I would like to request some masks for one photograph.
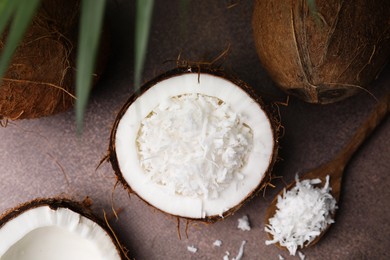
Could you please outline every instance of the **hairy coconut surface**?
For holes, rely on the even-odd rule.
[[[96,238],[101,229],[91,230],[96,229],[93,225],[98,225],[102,230],[110,241],[111,245],[101,245],[103,250],[105,250],[113,245],[116,249],[116,257],[122,259],[128,259],[126,249],[120,243],[107,222],[102,220],[94,215],[87,203],[80,203],[69,199],[61,198],[44,198],[33,200],[20,205],[6,212],[0,216],[0,235],[4,237],[8,235],[10,241],[21,234],[25,234],[18,239],[21,241],[31,233],[38,236],[35,232],[46,228],[57,227],[67,229],[69,225],[74,226],[69,230],[76,233],[77,227],[73,225],[75,215],[79,215],[79,222],[82,226],[80,230],[84,229],[84,231],[77,235],[88,239],[88,232],[96,232]],[[16,221],[18,228],[11,234],[5,234],[2,229],[11,221]],[[48,212],[43,210],[40,216],[38,212],[33,213],[34,209],[49,207],[52,212],[50,218],[46,213]],[[28,239],[23,241],[19,249],[34,252],[34,249],[29,249]],[[71,243],[62,241],[60,236],[54,240],[54,244],[62,245],[71,245]],[[23,259],[33,259],[33,256],[20,254]],[[10,246],[8,241],[2,241],[2,246]],[[40,257],[47,257],[51,253],[43,253]],[[0,254],[0,259],[3,255],[7,260],[8,251],[2,255]],[[51,236],[55,235],[52,230],[46,233]],[[59,209],[65,210],[62,216]],[[16,218],[23,215],[22,221]],[[63,234],[68,235],[58,231],[59,236]],[[89,220],[96,224],[87,223]],[[89,239],[93,241],[93,234]],[[66,210],[71,211],[69,216]],[[43,236],[41,241],[46,241]],[[103,241],[109,241],[104,238],[100,243]],[[45,231],[39,234],[45,235]],[[65,257],[62,254],[61,258]],[[3,251],[4,248],[0,247]],[[19,242],[17,240],[15,244]],[[68,250],[72,250],[70,247]],[[84,220],[83,218],[89,219]],[[86,245],[91,245],[87,243]]]
[[[8,69],[1,82],[0,91],[0,117],[10,119],[36,118],[53,114],[64,111],[70,108],[75,100],[74,91],[76,54],[80,0],[44,0],[41,5],[14,56]],[[107,55],[103,54],[98,62],[97,75],[101,73],[103,64],[107,61]],[[0,40],[0,52],[6,42],[6,33]],[[103,49],[108,48],[104,44]]]
[[[149,204],[166,213],[189,219],[199,220],[211,223],[222,219],[234,213],[246,202],[258,193],[269,180],[272,168],[277,156],[279,122],[275,116],[270,113],[259,96],[247,84],[220,71],[214,71],[207,69],[194,69],[178,68],[162,75],[147,83],[128,100],[119,113],[115,121],[111,134],[109,149],[109,158],[119,181],[131,192],[136,194]],[[228,196],[224,195],[220,197],[208,199],[201,199],[193,195],[188,196],[183,194],[173,195],[165,190],[159,190],[160,185],[152,185],[142,188],[144,181],[142,176],[145,172],[137,177],[130,177],[144,171],[139,167],[141,159],[133,159],[130,147],[130,154],[123,154],[126,149],[122,143],[125,142],[129,146],[137,147],[136,140],[132,141],[132,135],[124,125],[138,124],[123,119],[131,117],[129,111],[132,105],[137,106],[143,111],[143,106],[154,107],[166,99],[166,95],[157,88],[153,89],[159,83],[175,78],[177,82],[178,89],[190,89],[188,93],[197,92],[204,94],[201,86],[198,90],[186,86],[202,82],[205,75],[211,75],[234,84],[236,88],[243,90],[252,100],[250,103],[255,104],[265,113],[268,123],[259,127],[270,128],[272,146],[270,155],[266,156],[265,168],[261,166],[263,159],[258,158],[257,163],[253,165],[244,171],[244,177],[253,180],[250,185],[238,182],[237,186],[247,187],[251,186],[250,190],[242,190],[230,187],[220,193],[224,194],[226,190],[234,190]],[[137,99],[142,98],[147,92],[161,101],[151,105],[148,97],[137,103]],[[165,92],[172,93],[178,91],[171,84],[166,83]],[[259,154],[258,144],[262,142],[256,133],[254,151]],[[182,158],[179,151],[167,156]],[[231,92],[231,89],[225,89],[220,85],[219,92]],[[186,75],[194,76],[180,80],[180,78]],[[141,130],[136,129],[134,135],[139,135]],[[236,201],[234,205],[229,204],[229,200]],[[268,150],[267,145],[261,144],[265,147],[260,149]],[[211,209],[223,207],[226,202],[227,208]],[[173,115],[173,121],[180,118]],[[145,185],[149,185],[152,181],[146,181]],[[247,104],[244,97],[241,102]],[[222,100],[228,103],[232,100]],[[128,171],[129,166],[134,170]],[[243,95],[237,91],[236,95]],[[122,128],[119,135],[118,128]],[[252,129],[257,133],[259,129]],[[129,143],[124,139],[130,139]],[[198,167],[194,161],[194,167]],[[180,177],[176,175],[175,179]]]
[[[263,65],[276,83],[285,91],[311,103],[331,103],[341,100],[358,92],[376,78],[390,57],[390,6],[388,0],[359,0],[355,1],[325,0],[316,0],[316,9],[310,9],[306,0],[290,1],[256,0],[254,6],[252,25],[257,52]]]

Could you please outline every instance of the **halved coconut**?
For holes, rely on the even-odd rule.
[[[38,199],[22,205],[8,212],[0,218],[0,260],[29,259],[50,260],[54,259],[61,260],[75,259],[94,260],[114,260],[125,259],[125,255],[120,244],[116,240],[114,235],[106,224],[95,217],[88,208],[76,202],[64,199]]]
[[[175,69],[147,83],[129,99],[117,116],[111,135],[110,146],[110,160],[118,178],[129,190],[157,209],[176,216],[213,222],[234,212],[248,199],[257,193],[263,186],[276,158],[277,142],[276,129],[261,100],[248,85],[239,80],[228,77],[221,72],[205,70],[193,72],[189,69]]]

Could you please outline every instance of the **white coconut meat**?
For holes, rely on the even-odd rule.
[[[32,259],[47,260],[57,259],[58,260],[78,259],[89,260],[121,260],[120,256],[112,240],[102,227],[91,220],[67,208],[59,208],[54,210],[47,206],[40,206],[26,211],[4,224],[0,230],[0,260],[28,260]]]
[[[171,214],[179,216],[198,219],[218,215],[222,216],[224,212],[238,205],[256,189],[265,176],[273,157],[274,139],[272,127],[268,116],[258,103],[241,88],[229,80],[209,74],[185,73],[160,81],[137,98],[129,107],[120,120],[115,135],[115,149],[118,163],[122,176],[134,192],[154,207]]]

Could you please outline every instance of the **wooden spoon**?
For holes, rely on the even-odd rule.
[[[330,176],[329,184],[332,190],[331,191],[332,196],[339,202],[342,179],[345,168],[348,162],[356,151],[366,139],[387,115],[390,109],[390,92],[380,100],[367,119],[358,129],[349,142],[334,158],[334,159],[323,165],[305,174],[298,179],[302,180],[319,178],[324,183],[327,175]],[[269,219],[275,215],[278,196],[283,194],[283,189],[275,197],[268,208],[266,214],[266,223],[269,224]],[[304,247],[311,246],[317,243],[320,239],[330,227],[330,223],[322,232],[319,236],[318,236],[309,244],[305,244]],[[286,186],[286,191],[294,187],[296,183],[294,180],[293,182]],[[282,247],[278,242],[276,246]],[[334,219],[335,212],[332,217]]]

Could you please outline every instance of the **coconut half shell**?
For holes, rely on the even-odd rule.
[[[96,217],[86,205],[67,199],[38,199],[28,202],[8,211],[0,217],[0,258],[5,260],[10,259],[38,259],[42,260],[49,259],[89,259],[93,260],[104,259],[128,259],[123,246],[118,241],[108,224]]]
[[[192,70],[179,68],[168,72],[143,85],[125,104],[117,116],[111,133],[109,149],[109,159],[118,179],[129,192],[136,194],[147,203],[156,208],[171,215],[190,219],[214,222],[231,215],[262,189],[269,179],[272,168],[277,156],[278,121],[268,110],[261,99],[247,84],[220,71],[214,71],[207,69]],[[223,163],[235,162],[240,153],[232,144],[241,133],[232,133],[232,140],[225,136],[219,139],[209,133],[214,131],[212,126],[208,128],[203,121],[199,124],[198,117],[209,120],[218,109],[221,103],[228,105],[244,128],[248,127],[253,135],[251,148],[244,147],[248,152],[242,166],[230,172]],[[219,101],[215,102],[215,109],[197,116],[198,111],[207,111],[207,101],[216,97]],[[146,156],[142,155],[144,151],[140,142],[149,142],[152,150],[160,150]],[[229,159],[218,159],[219,154],[232,150],[233,156]],[[152,127],[146,122],[161,115],[163,120]],[[230,176],[226,182],[218,177],[222,168]],[[214,128],[222,128],[230,119],[226,115],[220,126]],[[196,109],[186,114],[181,112],[192,106]],[[147,160],[151,160],[148,168],[144,168]],[[219,125],[219,121],[211,123],[207,121],[211,125]],[[172,107],[181,109],[172,111]],[[219,145],[227,145],[219,149]],[[143,130],[147,125],[149,130]],[[171,106],[171,102],[178,102]],[[193,155],[202,153],[202,156]]]
[[[369,85],[378,75],[390,58],[390,6],[388,0],[358,0],[354,1],[320,0],[314,1],[317,9],[310,9],[306,0],[292,1],[276,0],[255,0],[252,22],[254,38],[257,52],[264,67],[273,79],[281,89],[308,102],[325,104],[342,100],[360,91]]]

